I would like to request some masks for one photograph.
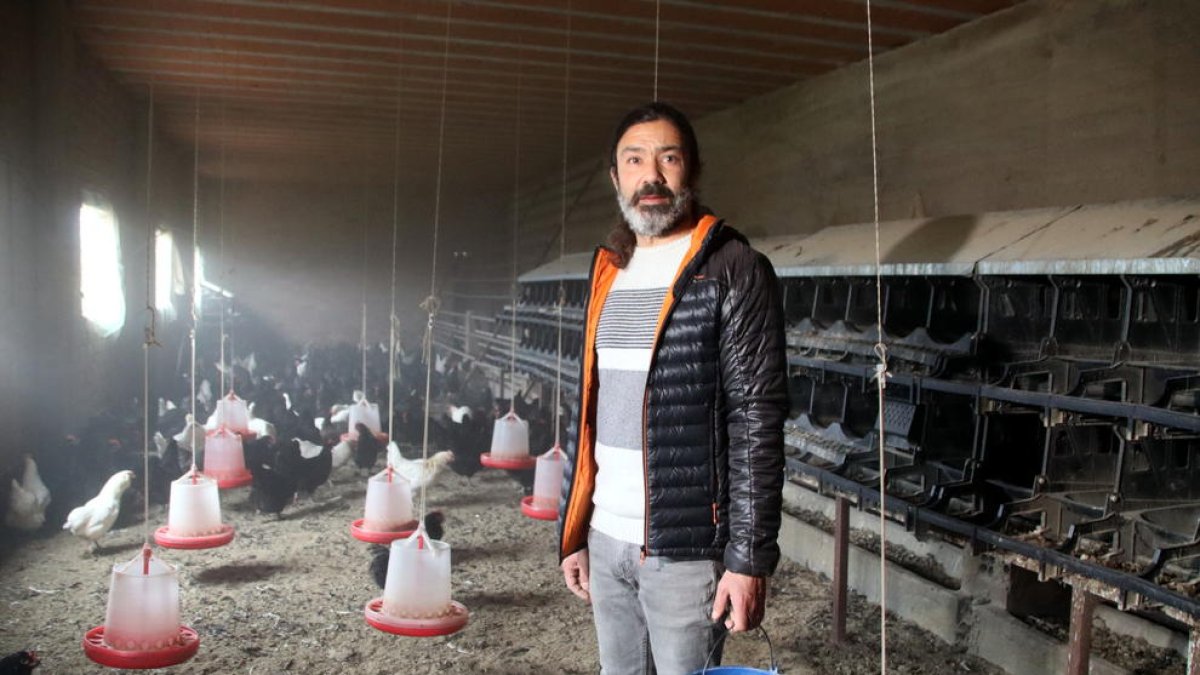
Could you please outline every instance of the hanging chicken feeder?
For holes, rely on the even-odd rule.
[[[187,474],[172,482],[168,510],[168,526],[157,528],[154,539],[161,547],[180,549],[202,549],[218,547],[229,543],[234,537],[234,526],[222,524],[217,481],[193,468]]]
[[[205,475],[216,480],[219,489],[224,489],[242,487],[251,483],[254,478],[245,465],[242,437],[223,426],[207,435],[203,457],[203,470]]]
[[[532,495],[523,497],[521,501],[521,510],[524,515],[532,518],[544,520],[556,520],[563,481],[564,452],[558,444],[536,458],[536,468]]]
[[[190,413],[185,418],[186,421],[184,429],[175,435],[173,437],[181,449],[191,453],[198,451],[202,455],[204,451],[206,433],[204,429],[199,427]],[[198,447],[193,449],[193,442]]]
[[[449,544],[429,538],[423,526],[419,526],[409,537],[392,541],[385,586],[383,596],[372,600],[365,606],[364,615],[367,623],[379,630],[394,634],[413,637],[428,637],[452,634],[462,629],[469,621],[469,612],[465,606],[451,599],[450,575],[451,567],[451,548]]]
[[[180,623],[178,578],[174,567],[153,556],[150,546],[145,546],[138,556],[125,563],[114,565],[104,625],[93,628],[86,633],[82,641],[84,652],[89,659],[103,666],[126,669],[148,669],[169,667],[186,661],[196,654],[200,641],[196,631]]]
[[[412,496],[409,482],[389,465],[385,470],[371,477],[368,481],[364,513],[364,518],[356,520],[351,524],[351,533],[355,538],[368,543],[387,544],[397,539],[410,536],[419,525],[412,512]]]
[[[363,424],[373,433],[377,435],[381,434],[382,427],[381,426],[379,408],[378,404],[370,403],[364,398],[351,405],[349,412],[349,420],[348,425],[350,429],[355,429],[359,423]]]
[[[357,442],[358,436],[356,432],[357,424],[364,424],[380,442],[386,444],[389,440],[388,435],[382,431],[378,404],[368,402],[364,397],[351,404],[349,408],[348,425],[349,432],[344,433],[341,437],[343,441]]]
[[[480,455],[480,460],[483,465],[492,468],[511,470],[520,470],[533,468],[537,460],[529,454],[529,433],[528,422],[518,417],[514,411],[510,411],[506,416],[495,420],[491,451]]]
[[[250,435],[248,408],[246,402],[240,398],[231,390],[226,396],[218,401],[214,417],[215,427],[219,430],[222,426],[238,434],[245,436]]]

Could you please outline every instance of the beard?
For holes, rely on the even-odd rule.
[[[618,192],[616,198],[623,217],[632,231],[638,235],[649,237],[661,236],[679,224],[687,214],[694,195],[690,187],[684,186],[677,194],[663,184],[647,184],[627,200]],[[643,206],[636,205],[642,198],[649,196],[663,197],[669,199],[668,203]]]

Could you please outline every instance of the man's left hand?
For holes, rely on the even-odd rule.
[[[725,623],[726,628],[733,633],[751,630],[759,626],[762,621],[765,611],[767,583],[765,577],[749,576],[726,570],[718,585],[711,618],[716,621],[729,610]]]

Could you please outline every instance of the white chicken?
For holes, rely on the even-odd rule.
[[[30,454],[24,454],[24,470],[21,483],[13,479],[9,502],[9,508],[5,517],[5,524],[9,527],[29,531],[38,529],[45,523],[45,511],[51,500],[50,492],[41,479],[35,462]]]
[[[331,452],[332,456],[332,470],[336,471],[342,466],[347,464],[348,461],[353,454],[353,449],[349,440],[342,440],[332,448]]]
[[[348,423],[350,415],[350,411],[354,404],[358,403],[364,399],[364,393],[360,390],[354,390],[352,394],[352,404],[336,404],[331,407],[331,415],[328,422],[335,424],[342,423]]]
[[[30,454],[26,453],[24,456],[24,472],[21,486],[33,493],[37,501],[37,506],[44,510],[51,500],[50,492],[41,479],[36,462]]]
[[[99,548],[98,541],[111,529],[119,514],[121,497],[130,486],[134,476],[133,471],[125,470],[117,473],[110,477],[97,496],[93,498],[83,505],[72,510],[68,515],[63,527],[74,535],[89,540],[92,552]]]
[[[262,418],[253,417],[248,420],[248,429],[259,438],[270,436],[268,437],[277,438],[277,434],[275,426]]]
[[[242,359],[240,359],[235,356],[233,360],[234,365],[239,366],[243,368],[252,375],[254,374],[257,367],[257,362],[256,355],[253,351],[250,355]]]
[[[33,493],[25,489],[17,480],[12,479],[8,510],[5,515],[5,525],[11,528],[28,531],[33,531],[41,528],[45,521],[45,510],[37,508],[36,499]]]
[[[449,416],[455,424],[463,424],[465,419],[469,418],[471,415],[471,409],[467,406],[457,406],[449,405],[447,408],[447,412]]]
[[[408,480],[414,492],[423,486],[427,486],[433,483],[448,464],[454,461],[454,455],[452,451],[446,450],[438,452],[425,459],[408,460],[402,456],[395,442],[389,442],[387,448],[387,456],[388,462],[394,469]]]
[[[181,450],[189,452],[193,452],[192,444],[193,432],[200,452],[203,453],[205,445],[205,430],[196,424],[193,416],[189,413],[185,418],[186,421],[184,429],[174,436]]]

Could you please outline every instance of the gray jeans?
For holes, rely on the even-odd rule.
[[[588,538],[590,595],[598,641],[602,675],[684,675],[703,668],[717,637],[724,628],[710,620],[710,613],[723,566],[717,561],[687,561],[661,557],[648,557],[641,562],[639,547],[591,530]],[[719,664],[719,653],[711,665]]]

